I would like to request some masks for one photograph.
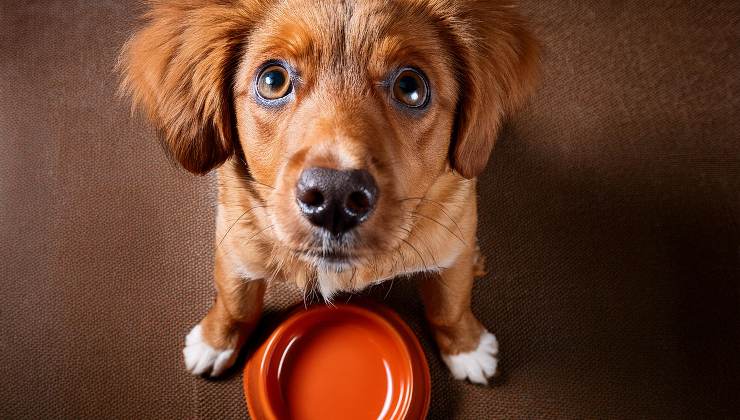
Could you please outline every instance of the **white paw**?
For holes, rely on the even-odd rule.
[[[204,342],[202,334],[202,328],[199,323],[190,332],[186,337],[186,341],[183,353],[186,367],[189,372],[195,375],[202,375],[206,374],[212,377],[219,376],[234,363],[238,354],[234,349],[228,349],[222,350],[213,348],[208,344]]]
[[[474,351],[450,355],[442,354],[442,358],[450,370],[454,378],[461,380],[467,379],[474,383],[487,385],[487,379],[495,375],[497,366],[498,343],[494,335],[487,331],[483,331],[478,346]]]

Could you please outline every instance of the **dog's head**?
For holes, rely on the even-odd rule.
[[[268,208],[276,238],[284,246],[314,262],[342,265],[392,248],[408,234],[409,221],[402,210],[404,200],[423,197],[438,177],[452,170],[464,178],[474,178],[486,164],[503,117],[521,104],[533,87],[537,66],[537,46],[512,6],[504,2],[485,0],[320,0],[253,0],[215,1],[157,1],[147,16],[148,25],[130,40],[122,56],[125,88],[159,126],[167,149],[187,170],[202,174],[232,158],[245,160],[252,178],[268,189],[254,189]]]

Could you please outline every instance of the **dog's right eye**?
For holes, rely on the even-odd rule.
[[[392,92],[395,99],[401,103],[411,108],[421,108],[427,103],[429,95],[429,89],[426,80],[420,71],[410,68],[405,68],[397,75],[393,84],[393,88]]]
[[[261,72],[257,80],[257,92],[263,99],[272,100],[280,99],[290,93],[291,87],[291,82],[290,75],[286,69],[280,65],[270,65]]]

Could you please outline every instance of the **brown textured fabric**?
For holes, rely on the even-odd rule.
[[[738,418],[740,387],[740,92],[738,88],[740,3],[675,1],[581,2],[524,1],[521,9],[532,19],[545,47],[543,84],[528,108],[510,122],[481,181],[480,242],[488,260],[489,274],[476,284],[474,310],[501,340],[503,375],[491,389],[453,381],[437,356],[421,318],[421,306],[411,283],[396,281],[386,299],[419,334],[432,368],[433,394],[431,419],[539,418]],[[185,333],[205,312],[213,296],[211,281],[214,188],[211,177],[197,178],[170,166],[144,122],[129,118],[128,103],[115,98],[116,81],[113,70],[116,54],[133,25],[138,8],[119,1],[11,2],[0,2],[0,367],[0,417],[5,418],[192,418],[245,418],[239,369],[223,380],[211,381],[187,376],[179,353]],[[281,309],[294,300],[295,291],[271,290],[270,308]],[[371,293],[383,299],[389,283]],[[260,334],[268,332],[273,314],[263,325]]]

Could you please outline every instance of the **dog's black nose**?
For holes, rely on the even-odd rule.
[[[366,220],[377,203],[378,191],[376,184],[371,174],[364,170],[337,170],[325,168],[313,167],[304,170],[301,174],[296,187],[296,194],[298,206],[305,217],[314,225],[327,230],[337,236],[348,231]]]

